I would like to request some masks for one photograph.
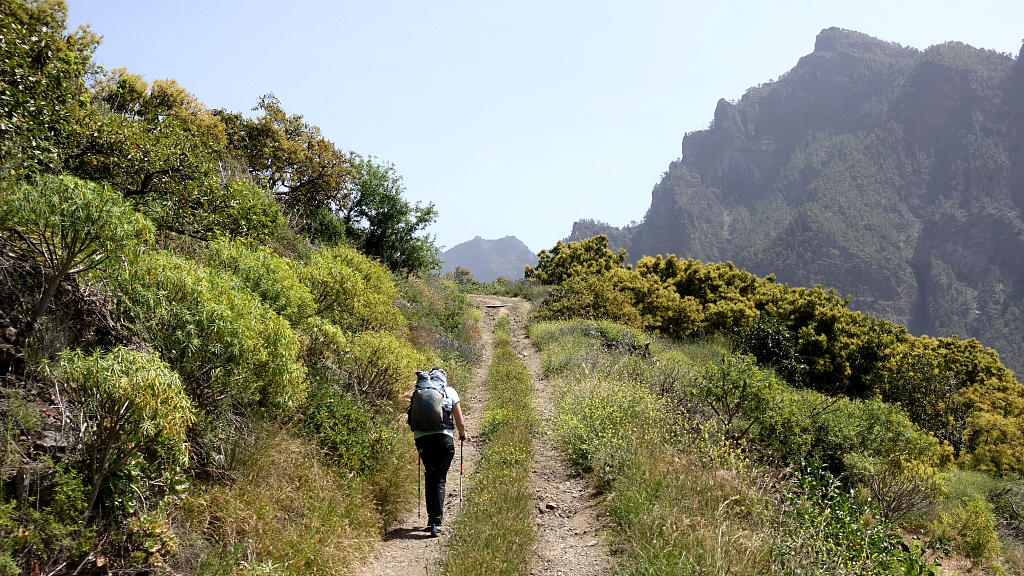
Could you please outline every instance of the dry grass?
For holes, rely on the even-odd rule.
[[[271,432],[247,451],[232,482],[203,485],[173,511],[175,528],[181,539],[179,553],[168,562],[177,573],[239,575],[247,574],[322,575],[345,573],[369,555],[378,538],[379,521],[367,486],[359,478],[343,476],[323,463],[314,447],[284,432]]]

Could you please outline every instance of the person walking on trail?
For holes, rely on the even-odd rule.
[[[408,412],[409,424],[413,431],[416,447],[424,468],[425,498],[428,517],[427,529],[431,536],[437,536],[443,520],[447,472],[455,455],[454,432],[457,427],[460,443],[467,439],[459,395],[456,390],[448,385],[446,371],[440,367],[434,367],[428,372],[418,371],[416,387],[412,395]]]

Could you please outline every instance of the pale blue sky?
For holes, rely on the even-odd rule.
[[[337,146],[395,164],[413,201],[434,201],[441,215],[430,231],[445,249],[478,235],[492,239],[514,234],[536,252],[567,236],[575,219],[594,218],[619,226],[644,217],[652,187],[679,153],[683,134],[708,126],[718,98],[738,99],[748,87],[777,78],[813,49],[816,34],[834,25],[920,49],[952,39],[1017,56],[1024,38],[1024,1],[786,1],[683,2],[637,0],[626,2],[344,0],[340,1],[68,0],[70,26],[87,23],[104,38],[96,59],[107,68],[125,67],[149,80],[174,78],[209,107],[248,112],[263,93],[274,92],[289,113],[301,114]]]

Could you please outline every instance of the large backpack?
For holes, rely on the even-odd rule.
[[[420,432],[436,432],[446,429],[454,429],[451,418],[450,411],[445,409],[445,391],[446,379],[443,372],[437,371],[428,372],[422,371],[416,371],[417,380],[408,411],[408,424],[413,431]]]

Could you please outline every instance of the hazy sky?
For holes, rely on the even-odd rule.
[[[1023,1],[757,1],[705,2],[632,0],[628,2],[343,0],[339,1],[68,0],[70,27],[87,23],[104,38],[96,58],[106,68],[124,67],[148,80],[174,78],[209,107],[249,112],[260,95],[273,91],[288,112],[302,115],[340,148],[396,164],[412,201],[435,202],[441,217],[430,230],[445,249],[478,235],[492,239],[514,234],[536,252],[567,236],[575,219],[594,218],[619,226],[644,217],[652,187],[679,154],[682,135],[708,126],[718,98],[738,99],[748,87],[777,78],[813,49],[816,34],[834,25],[920,49],[952,39],[1017,56],[1024,38]]]

